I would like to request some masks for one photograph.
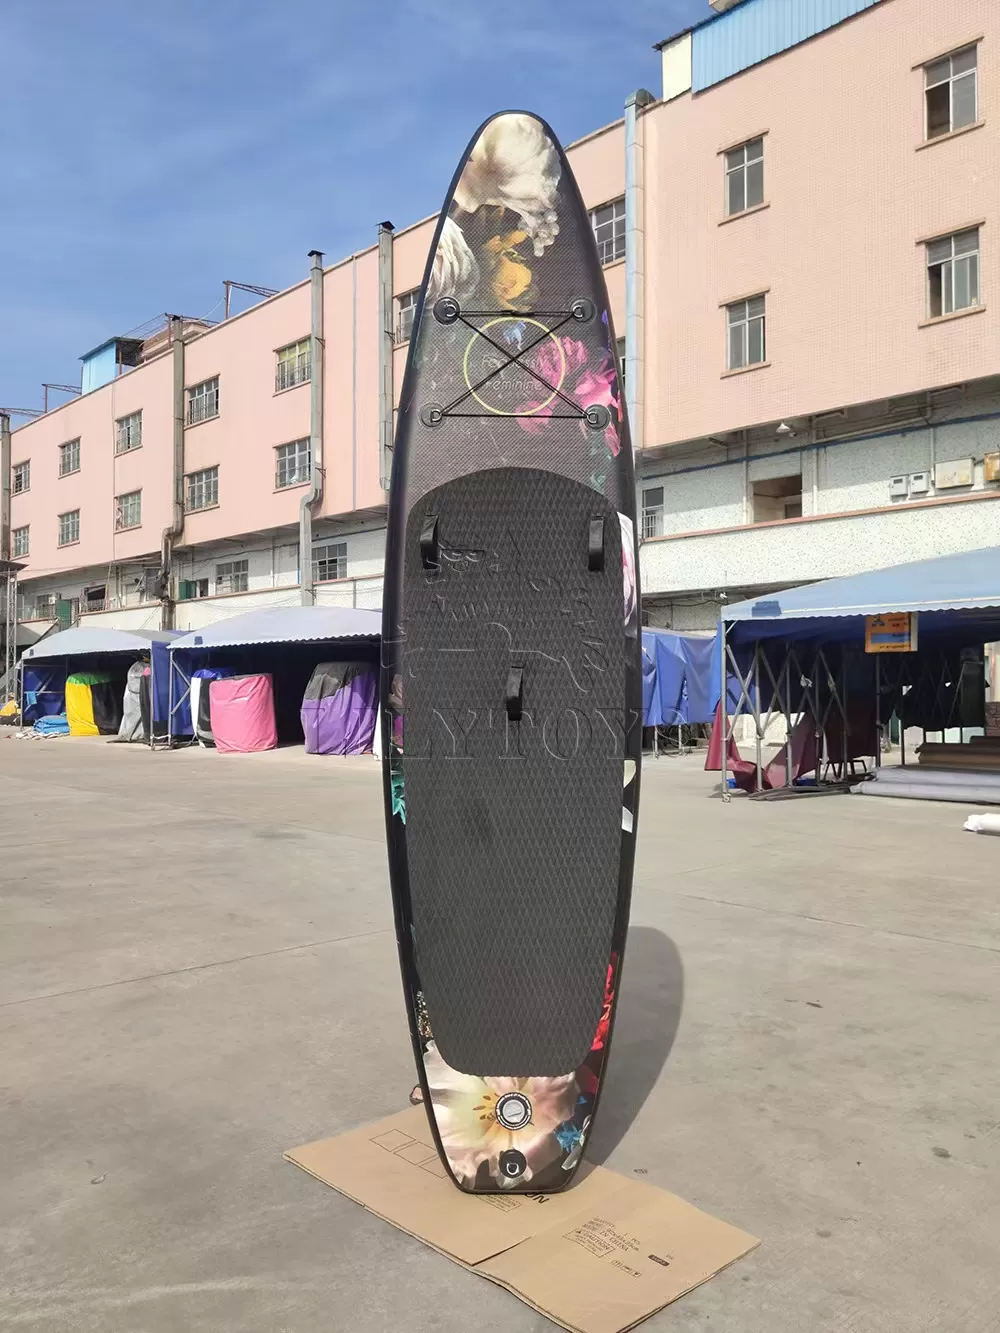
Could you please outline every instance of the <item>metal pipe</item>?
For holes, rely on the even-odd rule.
[[[166,630],[174,629],[175,611],[172,582],[173,551],[177,541],[183,536],[184,522],[184,463],[185,441],[184,433],[185,357],[185,345],[182,319],[171,315],[169,324],[172,353],[172,468],[173,514],[171,523],[163,529],[161,536],[160,597],[160,628]]]
[[[637,456],[643,447],[644,379],[644,297],[645,275],[644,212],[644,156],[642,110],[656,100],[646,89],[640,88],[628,97],[625,106],[625,269],[626,295],[625,366],[625,398],[633,450]]]
[[[0,483],[2,490],[0,497],[0,559],[7,561],[11,558],[11,445],[10,414],[5,411],[0,411]]]
[[[760,645],[759,640],[755,645],[753,673],[753,712],[756,736],[755,749],[756,777],[756,790],[760,791],[762,787],[762,729],[760,715],[760,696],[759,675]]]
[[[324,488],[323,446],[324,314],[324,286],[323,253],[313,249],[309,254],[310,261],[311,307],[310,430],[310,487],[300,500],[299,529],[299,576],[302,605],[313,605],[315,601],[312,556],[312,528],[313,508],[322,500]]]
[[[875,653],[874,658],[875,690],[875,710],[876,742],[875,769],[881,768],[881,752],[882,748],[881,725],[881,698],[880,689],[881,683],[880,654]]]
[[[379,378],[379,435],[380,447],[379,479],[382,491],[388,491],[390,483],[393,439],[394,374],[393,367],[394,338],[393,319],[393,224],[387,220],[378,225],[378,278],[379,324],[378,368]]]

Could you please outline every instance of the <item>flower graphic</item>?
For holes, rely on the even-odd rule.
[[[578,340],[551,335],[541,339],[525,358],[527,364],[550,385],[558,386],[561,393],[574,400],[582,409],[599,404],[607,407],[611,419],[604,433],[607,446],[612,455],[617,456],[621,449],[618,381],[613,357],[609,349],[601,349],[596,364],[589,364],[587,348]],[[559,399],[549,401],[547,396],[536,401],[523,404],[517,409],[520,426],[530,433],[542,433],[554,412],[558,416]],[[581,429],[586,432],[587,426],[581,420]],[[544,386],[539,383],[539,391],[544,394]]]
[[[481,1165],[486,1162],[491,1175],[503,1188],[513,1185],[500,1171],[499,1158],[503,1152],[514,1148],[523,1154],[528,1165],[519,1182],[525,1183],[560,1156],[563,1151],[556,1131],[572,1117],[577,1098],[575,1074],[556,1077],[483,1077],[461,1073],[447,1065],[432,1040],[424,1053],[425,1070],[441,1142],[454,1174],[462,1182],[473,1183]],[[516,1091],[528,1099],[531,1109],[530,1120],[520,1129],[506,1129],[496,1118],[496,1106],[502,1095]]]
[[[532,295],[532,272],[517,249],[518,245],[527,239],[528,233],[522,229],[489,238],[484,247],[489,258],[492,269],[491,289],[496,298],[503,306],[512,307],[520,300],[530,302]]]
[[[476,290],[480,277],[479,265],[460,227],[451,217],[446,217],[435,253],[427,295],[427,302],[430,306],[438,297],[445,295],[453,297],[461,303],[469,298]]]
[[[455,191],[455,202],[464,212],[471,213],[488,204],[508,209],[520,218],[527,237],[531,239],[536,257],[541,257],[546,246],[553,244],[559,229],[555,207],[561,170],[557,152],[542,126],[533,116],[515,113],[497,117],[489,123],[475,144]]]

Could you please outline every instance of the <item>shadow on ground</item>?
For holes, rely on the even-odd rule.
[[[588,1149],[588,1160],[602,1164],[625,1136],[655,1086],[670,1053],[679,1025],[683,1002],[684,977],[682,959],[672,939],[654,928],[635,926],[629,932],[620,997],[614,1027],[606,1082]]]

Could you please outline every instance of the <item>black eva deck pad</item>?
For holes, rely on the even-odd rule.
[[[600,1017],[618,898],[624,764],[621,529],[615,508],[586,485],[537,469],[495,469],[466,476],[428,493],[412,508],[407,525],[404,590],[408,626],[404,686],[405,743],[402,763],[407,803],[407,847],[415,955],[430,1021],[442,1058],[458,1071],[561,1075],[585,1059]],[[438,569],[425,570],[418,541],[428,515],[438,516]],[[510,671],[522,669],[523,716],[509,722],[504,700]],[[604,569],[588,569],[588,536],[593,519],[603,519]]]

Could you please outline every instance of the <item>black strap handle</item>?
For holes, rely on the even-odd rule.
[[[521,720],[523,708],[523,669],[519,667],[512,667],[509,672],[506,685],[505,700],[506,713],[509,720],[516,722]]]
[[[591,572],[598,572],[604,569],[604,517],[595,517],[590,520],[589,529],[588,554],[588,567]]]
[[[422,564],[425,569],[437,569],[439,565],[438,515],[434,514],[425,517],[423,526],[420,533],[419,545]]]

